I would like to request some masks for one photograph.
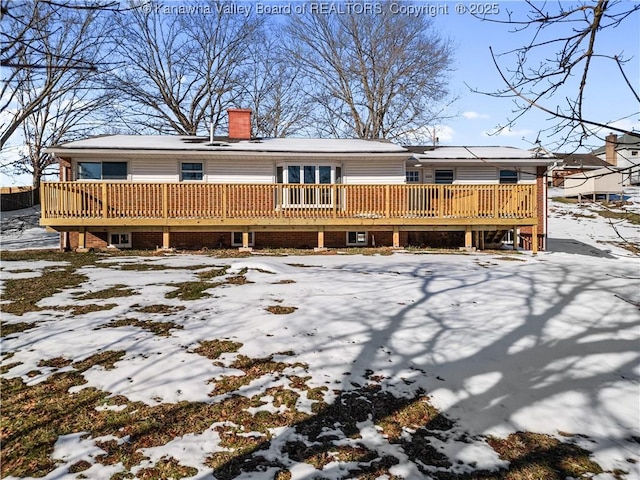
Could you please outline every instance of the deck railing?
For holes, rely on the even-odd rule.
[[[219,184],[167,183],[81,182],[44,182],[41,187],[42,219],[45,225],[47,219],[216,219],[286,218],[290,219],[405,218],[451,219],[456,218],[495,219],[531,219],[536,217],[535,185],[435,185],[431,184],[389,185],[316,184],[312,185],[290,184]]]

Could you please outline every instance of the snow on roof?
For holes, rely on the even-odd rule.
[[[501,159],[535,159],[546,158],[551,159],[553,155],[543,154],[542,156],[534,151],[521,149],[513,147],[495,146],[473,146],[469,147],[459,146],[453,146],[449,147],[437,147],[415,155],[420,159],[459,159],[463,160],[486,159],[490,159],[494,160]]]
[[[50,152],[59,153],[67,152],[71,150],[99,150],[103,149],[126,150],[172,150],[250,152],[280,152],[321,153],[403,153],[407,150],[394,143],[383,141],[355,139],[288,138],[274,138],[233,142],[221,140],[215,140],[212,144],[207,137],[147,135],[112,135],[100,136],[66,143],[51,148]]]

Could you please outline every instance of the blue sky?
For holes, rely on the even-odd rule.
[[[553,121],[548,120],[549,115],[538,111],[528,113],[518,121],[513,130],[494,136],[486,135],[513,115],[513,100],[495,98],[471,92],[465,84],[482,91],[493,91],[504,84],[492,62],[489,47],[493,47],[494,52],[502,52],[526,44],[532,37],[533,31],[513,33],[513,26],[480,20],[469,14],[455,14],[456,2],[440,2],[441,5],[449,5],[448,14],[435,15],[433,25],[440,32],[451,39],[456,46],[456,70],[452,75],[451,89],[461,97],[453,106],[453,111],[461,116],[446,122],[439,133],[441,145],[507,145],[529,149],[538,137],[538,132],[550,126]],[[615,122],[623,128],[640,130],[640,106],[632,96],[613,63],[600,59],[593,64],[587,86],[585,108],[591,117],[603,123]],[[640,13],[636,13],[617,27],[600,32],[597,47],[603,54],[622,54],[631,59],[626,66],[627,74],[635,89],[640,90]],[[526,17],[528,7],[519,1],[502,1],[497,4],[502,19],[507,11],[513,11],[518,18]],[[549,139],[543,133],[540,137],[542,146],[552,149],[558,139]],[[554,108],[564,97],[559,95],[544,101],[545,106]],[[503,67],[514,67],[513,63],[504,58]],[[619,5],[621,9],[635,2],[630,1]],[[561,31],[556,30],[549,33],[557,38]],[[557,3],[547,2],[549,8],[556,8]],[[594,138],[590,142],[597,145],[599,140]],[[544,54],[552,54],[548,48]],[[564,2],[565,7],[573,2]],[[630,115],[626,120],[617,120]],[[570,87],[576,88],[575,81]],[[563,26],[564,33],[568,26]]]
[[[436,134],[442,145],[502,145],[531,149],[538,136],[543,147],[556,152],[558,138],[550,138],[538,133],[554,124],[555,120],[549,120],[547,114],[537,111],[529,112],[517,122],[512,130],[505,130],[497,135],[488,135],[513,116],[513,100],[496,98],[472,92],[470,88],[490,92],[502,86],[502,81],[491,59],[489,46],[496,52],[503,52],[525,44],[532,38],[533,31],[514,33],[513,26],[482,20],[473,16],[468,9],[481,7],[497,13],[486,16],[493,19],[503,19],[509,10],[517,18],[525,18],[529,7],[519,0],[480,3],[441,0],[425,2],[403,2],[402,5],[428,6],[432,13],[433,27],[453,43],[455,50],[455,70],[452,74],[450,86],[452,93],[460,98],[448,110],[455,117],[438,126]],[[587,90],[585,108],[591,118],[604,123],[614,122],[623,128],[640,130],[640,108],[612,62],[597,59],[592,66]],[[640,90],[640,13],[636,12],[617,27],[600,32],[597,45],[598,51],[609,55],[622,54],[630,60],[625,67],[629,79],[636,90]],[[8,177],[0,172],[0,185],[31,184],[30,176]],[[571,94],[568,90],[543,102],[552,109],[562,100],[562,93]],[[561,30],[550,30],[549,34],[553,39],[565,33],[568,27],[564,25]],[[623,10],[638,2],[624,0],[617,7]],[[262,0],[263,4],[287,4],[288,0]],[[593,137],[588,146],[595,148],[602,144],[599,138]],[[501,60],[504,68],[514,67],[514,62],[506,58]],[[546,2],[549,9],[557,8],[557,2]],[[458,14],[460,3],[466,7],[466,12]],[[602,131],[599,136],[604,137],[610,131]],[[562,2],[567,7],[575,2]],[[300,4],[295,0],[290,0],[291,4]],[[364,0],[373,4],[378,0]],[[551,55],[548,48],[543,54]],[[562,151],[570,151],[565,146]],[[575,89],[574,81],[570,88]],[[256,2],[237,2],[245,4]]]

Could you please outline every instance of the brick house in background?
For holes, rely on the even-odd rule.
[[[67,249],[106,248],[153,248],[284,247],[406,246],[412,244],[427,246],[445,245],[482,248],[499,243],[507,230],[519,235],[525,249],[543,248],[546,234],[546,185],[543,172],[553,159],[515,148],[403,147],[383,140],[283,138],[261,139],[251,137],[250,109],[229,109],[229,137],[217,138],[174,136],[102,136],[62,144],[47,150],[60,159],[60,182],[43,182],[41,224],[61,233],[61,247]]]

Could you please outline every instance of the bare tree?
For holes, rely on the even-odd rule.
[[[493,60],[505,87],[493,92],[483,92],[493,96],[513,99],[515,104],[514,114],[501,128],[509,128],[530,110],[541,110],[554,120],[553,126],[545,131],[547,136],[557,138],[559,147],[568,143],[579,147],[589,136],[603,132],[631,133],[626,129],[615,125],[616,121],[632,118],[640,113],[640,98],[636,85],[627,72],[628,64],[633,58],[624,53],[625,45],[614,45],[602,40],[623,22],[638,21],[640,6],[637,2],[600,0],[573,2],[526,2],[528,13],[517,16],[505,6],[505,14],[502,18],[484,17],[483,20],[504,23],[512,27],[512,32],[530,32],[528,42],[521,46],[502,52],[491,51]],[[628,102],[620,106],[615,118],[595,118],[587,102],[588,98],[603,98],[604,92],[593,90],[592,78],[596,70],[608,72],[610,87],[627,93]]]
[[[452,65],[452,49],[449,42],[435,32],[428,17],[394,14],[394,3],[388,2],[372,5],[362,2],[344,3],[345,11],[338,14],[324,14],[309,8],[305,14],[292,17],[287,29],[290,36],[289,56],[301,67],[308,78],[307,93],[319,107],[316,121],[323,133],[337,136],[352,135],[361,138],[375,139],[379,138],[400,139],[410,136],[436,123],[441,104],[447,96],[447,77]]]
[[[97,117],[100,109],[109,100],[97,83],[100,73],[96,66],[102,65],[109,53],[104,49],[106,34],[103,19],[104,9],[95,8],[73,8],[48,1],[34,1],[11,6],[3,38],[21,39],[12,43],[6,41],[7,50],[3,51],[3,61],[8,77],[3,85],[2,98],[3,104],[2,147],[14,136],[27,146],[25,153],[14,159],[4,159],[0,166],[6,171],[13,173],[30,173],[33,177],[33,184],[38,185],[45,169],[54,161],[42,151],[46,146],[68,139],[86,129],[88,117]]]
[[[281,47],[280,39],[265,35],[261,41],[248,51],[251,66],[242,86],[242,94],[239,100],[239,105],[252,109],[253,132],[258,136],[269,137],[281,137],[293,135],[308,127],[308,121],[311,110],[311,104],[307,96],[301,93],[303,88],[301,71],[299,67],[289,60]]]
[[[208,9],[207,15],[197,10],[191,14],[176,8],[177,4],[151,4],[132,9],[117,19],[119,37],[117,49],[122,65],[110,78],[112,88],[120,92],[122,101],[117,107],[124,123],[135,126],[135,130],[145,129],[162,133],[170,132],[191,135],[204,132],[211,123],[216,129],[224,118],[223,114],[226,108],[232,105],[237,95],[243,69],[246,65],[246,50],[252,43],[261,23],[260,19],[224,13],[224,4],[215,0],[200,6]]]
[[[102,57],[97,47],[103,44],[102,34],[97,27],[97,20],[102,10],[95,8],[70,8],[66,5],[48,1],[34,0],[2,5],[3,14],[2,45],[1,58],[3,67],[3,82],[0,94],[0,109],[3,113],[0,129],[0,149],[4,146],[25,120],[41,108],[47,108],[47,102],[55,101],[65,96],[67,87],[75,88],[82,79],[95,77],[97,70],[96,66]]]

